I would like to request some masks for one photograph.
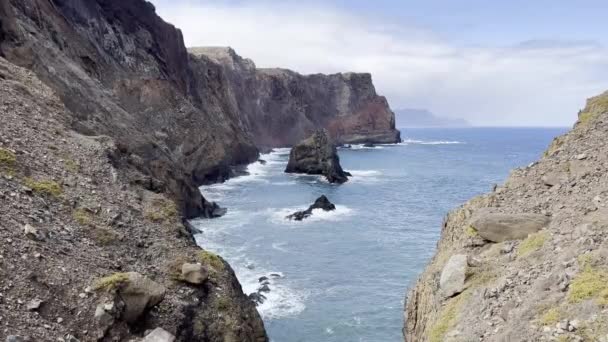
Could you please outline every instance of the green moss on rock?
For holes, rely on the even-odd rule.
[[[570,290],[568,294],[568,300],[573,303],[577,303],[589,299],[596,299],[599,304],[604,305],[608,304],[608,273],[606,270],[594,268],[590,266],[586,266],[572,281],[570,284]]]
[[[15,167],[16,163],[16,157],[14,153],[9,150],[2,148],[0,148],[0,171],[2,171],[12,173]]]
[[[129,277],[127,273],[115,273],[110,275],[96,280],[93,284],[93,289],[96,291],[110,291],[114,290],[120,286],[129,282]]]
[[[157,199],[153,201],[153,202],[151,207],[146,210],[144,215],[148,220],[159,223],[166,222],[170,222],[176,220],[178,216],[178,211],[177,207],[173,201],[168,199]]]
[[[36,193],[50,196],[58,198],[63,194],[63,191],[61,185],[54,181],[50,180],[42,180],[38,181],[31,178],[25,178],[25,185],[30,188]]]
[[[429,342],[443,342],[444,338],[448,331],[454,327],[457,322],[458,316],[464,302],[469,298],[469,294],[465,292],[456,297],[450,299],[440,312],[437,321],[432,326],[429,332]]]
[[[207,251],[200,251],[198,257],[198,261],[202,263],[201,264],[209,266],[214,269],[218,271],[224,269],[224,264],[221,258],[215,254],[211,252]]]
[[[540,249],[545,243],[547,239],[547,232],[539,232],[534,234],[530,234],[526,239],[521,242],[518,248],[517,253],[518,256],[522,257]]]

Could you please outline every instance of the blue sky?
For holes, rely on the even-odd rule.
[[[372,73],[378,92],[387,96],[393,108],[426,108],[442,116],[463,117],[477,125],[556,126],[572,125],[586,98],[608,89],[608,53],[606,46],[608,2],[594,1],[483,1],[479,0],[459,1],[336,0],[319,2],[253,0],[247,1],[153,0],[160,15],[182,29],[188,46],[214,45],[234,47],[241,56],[253,59],[259,67],[287,67],[303,73],[355,71]]]

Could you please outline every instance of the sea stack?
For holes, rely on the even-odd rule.
[[[350,174],[344,171],[340,165],[339,159],[336,148],[329,136],[326,130],[322,129],[316,131],[312,136],[293,147],[290,153],[289,161],[285,171],[287,173],[300,173],[316,175],[324,175],[330,183],[343,183],[347,181]]]

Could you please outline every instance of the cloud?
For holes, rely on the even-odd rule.
[[[577,112],[584,104],[585,99],[608,88],[608,51],[599,44],[584,41],[532,40],[509,46],[464,46],[442,39],[431,30],[381,18],[368,18],[354,12],[348,13],[326,5],[285,2],[251,2],[245,3],[155,0],[157,11],[166,20],[182,28],[187,46],[232,46],[240,54],[254,60],[259,67],[285,67],[304,73],[329,73],[345,71],[371,72],[378,92],[387,96],[392,107],[426,108],[440,115],[465,118],[478,125],[570,125],[575,121]]]

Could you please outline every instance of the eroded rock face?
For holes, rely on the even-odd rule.
[[[606,207],[608,160],[605,153],[608,148],[608,92],[588,100],[587,105],[579,114],[579,121],[572,131],[555,139],[541,160],[526,167],[513,170],[506,182],[487,194],[476,197],[448,214],[444,222],[436,253],[408,295],[404,312],[404,339],[411,342],[468,341],[533,341],[566,340],[581,341],[601,339],[608,334],[605,317],[605,308],[602,304],[608,285],[602,280],[608,267],[606,260],[608,248],[608,218]],[[448,270],[452,268],[452,256],[466,254],[469,258],[463,290],[449,297],[443,296]],[[456,277],[459,290],[463,274],[458,270]],[[579,329],[583,324],[589,324],[590,330]],[[590,286],[592,279],[599,280]]]
[[[482,212],[476,215],[470,224],[482,238],[494,242],[501,242],[511,240],[524,239],[529,235],[535,233],[544,228],[550,223],[550,218],[544,215],[526,213],[510,214]]]
[[[315,175],[324,175],[330,183],[343,183],[347,181],[350,174],[344,171],[340,165],[336,147],[329,137],[327,131],[323,130],[318,130],[309,138],[301,142],[291,149],[289,160],[285,172],[288,173],[301,173]]]
[[[395,118],[385,98],[376,93],[370,73],[351,73],[303,75],[284,69],[257,69],[252,61],[241,57],[231,48],[214,47],[216,48],[193,48],[189,50],[201,61],[209,59],[221,65],[224,71],[226,83],[234,96],[231,106],[238,106],[242,112],[242,122],[252,134],[254,141],[260,147],[292,146],[311,135],[316,130],[322,128],[327,129],[332,139],[338,144],[359,143],[395,143],[400,141],[400,133],[395,128]]]
[[[10,61],[35,71],[42,80],[54,89],[71,112],[70,123],[73,128],[86,135],[107,135],[116,139],[118,148],[111,152],[115,165],[122,169],[134,169],[147,175],[130,180],[154,191],[172,193],[186,217],[213,216],[214,206],[202,198],[197,187],[204,183],[222,181],[232,175],[232,166],[256,161],[259,147],[292,145],[313,133],[316,128],[326,127],[337,141],[352,141],[397,142],[400,133],[394,129],[394,116],[383,97],[376,94],[369,74],[347,74],[303,76],[287,70],[258,70],[252,62],[238,56],[230,49],[202,49],[192,56],[185,48],[181,32],[157,16],[153,5],[143,0],[124,1],[112,0],[60,0],[51,2],[39,0],[5,0],[0,9],[0,54]]]

